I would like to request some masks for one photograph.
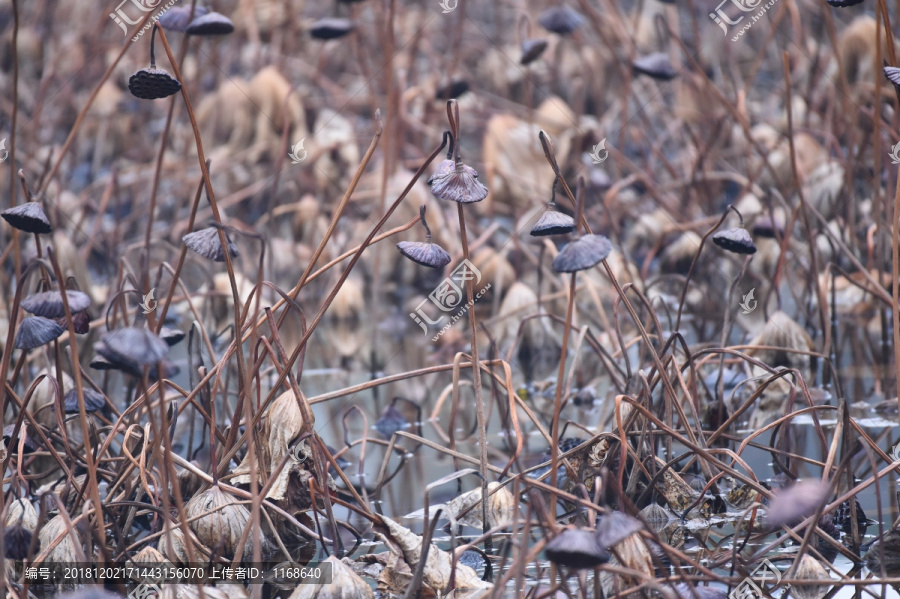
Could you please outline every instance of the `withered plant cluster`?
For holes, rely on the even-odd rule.
[[[90,4],[0,0],[0,326],[0,592],[8,597],[75,596],[338,598],[409,597],[664,597],[668,599],[783,596],[805,599],[900,592],[898,403],[900,244],[900,46],[892,33],[900,8],[881,0],[780,0],[756,17],[756,3],[554,2],[224,0],[212,2]],[[99,584],[83,574],[94,567],[157,564],[197,570],[259,568],[266,580],[146,579],[135,569]],[[325,567],[329,580],[302,584],[285,570],[300,565]]]

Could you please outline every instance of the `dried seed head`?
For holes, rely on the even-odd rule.
[[[335,39],[348,35],[353,29],[353,25],[350,20],[342,18],[324,18],[314,23],[310,29],[310,34],[314,39],[328,40]]]
[[[522,56],[520,59],[520,64],[524,66],[533,62],[539,58],[547,48],[548,44],[547,40],[540,38],[536,38],[534,39],[527,39],[522,42]]]
[[[445,101],[456,98],[469,91],[470,87],[469,83],[465,80],[453,80],[449,83],[438,88],[435,93],[435,99]]]
[[[102,394],[89,387],[83,387],[83,394],[85,406],[85,411],[89,413],[97,411],[103,408],[106,404],[106,400]],[[64,395],[64,405],[66,413],[79,413],[79,407],[77,389],[72,388]]]
[[[647,525],[652,530],[659,532],[668,524],[671,519],[670,515],[663,507],[656,503],[651,503],[641,510],[639,516]]]
[[[712,238],[714,243],[726,250],[734,253],[747,255],[756,253],[757,249],[746,229],[742,227],[735,227],[715,233]]]
[[[185,506],[185,515],[189,519],[201,516],[189,522],[190,527],[202,543],[216,551],[220,550],[226,556],[233,557],[236,551],[245,528],[249,526],[250,514],[246,507],[236,501],[231,495],[224,492],[217,485],[193,497]],[[248,535],[245,541],[243,553],[246,556],[252,555],[252,535]]]
[[[799,557],[800,562],[795,573],[796,580],[817,581],[823,581],[823,584],[815,585],[792,585],[791,595],[797,599],[822,599],[831,587],[831,578],[826,570],[819,560],[809,555],[803,555]]]
[[[214,262],[225,262],[225,256],[216,227],[210,227],[187,234],[183,238],[183,242],[189,249]],[[226,232],[226,239],[229,253],[232,258],[237,258],[240,254],[237,247],[230,239]]]
[[[25,203],[0,212],[0,215],[13,227],[28,233],[39,234],[49,234],[52,230],[50,223],[40,203],[31,201]]]
[[[633,63],[633,71],[637,74],[642,74],[658,80],[667,81],[671,80],[678,74],[669,58],[668,54],[661,52],[657,52],[636,59]]]
[[[841,8],[855,6],[862,3],[865,0],[825,0],[830,6],[835,7]]]
[[[163,326],[160,331],[160,336],[166,343],[170,347],[175,345],[184,339],[185,335],[184,331],[174,328],[167,327]]]
[[[65,317],[65,310],[61,291],[55,290],[30,295],[21,302],[21,307],[26,311],[37,316],[54,319]],[[90,305],[90,299],[88,295],[80,291],[66,290],[66,296],[69,306],[70,312],[74,314],[86,310]]]
[[[900,68],[888,66],[885,66],[883,70],[885,77],[896,86],[900,86]]]
[[[821,481],[807,481],[798,483],[788,489],[776,493],[770,503],[766,515],[766,524],[771,528],[777,528],[785,524],[793,525],[814,513],[818,507],[828,499],[829,493],[829,485]]]
[[[164,359],[168,351],[168,345],[160,338],[145,327],[126,327],[106,333],[102,338],[100,343],[95,344],[95,350],[116,366],[135,367],[139,370],[143,366],[154,364]]]
[[[612,249],[609,240],[603,235],[589,234],[580,237],[566,245],[557,256],[553,263],[553,269],[557,272],[575,272],[591,268],[608,257]]]
[[[635,572],[634,575],[609,571],[601,572],[601,583],[606,596],[611,597],[640,585],[643,580],[653,577],[655,570],[651,553],[647,545],[639,535],[632,534],[616,545],[612,551],[611,564],[624,566],[626,570]]]
[[[19,326],[15,341],[15,347],[19,349],[33,349],[46,344],[62,335],[64,330],[56,321],[36,316],[24,317]]]
[[[63,538],[46,556],[47,561],[52,562],[71,563],[79,561],[77,556],[80,552],[76,550],[76,543],[80,549],[81,542],[74,529],[69,529],[65,520],[61,515],[57,515],[46,523],[41,529],[38,535],[41,548],[47,548],[59,538]]]
[[[562,35],[570,34],[580,27],[585,21],[584,17],[579,13],[572,9],[566,6],[555,6],[542,12],[537,21],[541,26],[549,31]]]
[[[478,202],[486,198],[488,193],[487,187],[479,181],[477,173],[474,169],[462,163],[457,164],[454,160],[447,159],[441,162],[435,172],[428,180],[433,195],[440,199],[449,200],[464,204]]]
[[[556,564],[572,568],[583,569],[594,568],[609,561],[610,555],[602,548],[598,542],[596,533],[592,530],[567,528],[557,535],[547,543],[544,550],[547,559]]]
[[[177,523],[171,525],[167,523],[165,526],[166,530],[160,538],[158,546],[161,553],[169,560],[175,563],[189,563],[188,555],[185,536],[181,528]],[[189,529],[190,535],[189,540],[194,550],[195,557],[200,552],[200,558],[207,557],[211,554],[209,548],[202,544],[194,533]]]
[[[619,511],[614,511],[602,516],[597,527],[597,531],[598,543],[605,548],[613,547],[631,535],[638,532],[644,528],[643,523],[639,520]]]
[[[87,334],[90,330],[91,315],[86,311],[72,313],[73,326],[76,334]],[[56,320],[59,325],[65,329],[69,326],[66,317],[64,316]]]
[[[15,442],[16,447],[17,447],[20,436],[25,436],[23,447],[23,453],[28,454],[37,451],[38,447],[32,440],[32,436],[27,431],[26,427],[23,425],[20,429]],[[7,447],[11,447],[12,436],[15,428],[15,424],[11,424],[4,427],[2,439],[4,443]]]
[[[375,427],[385,438],[390,439],[394,433],[405,429],[411,426],[404,417],[402,413],[391,403],[386,408],[379,419],[375,422]]]
[[[868,569],[877,575],[880,575],[883,567],[888,576],[897,576],[900,572],[900,531],[894,529],[872,544],[863,558]]]
[[[530,231],[530,235],[535,236],[545,236],[558,235],[570,233],[575,230],[575,222],[572,217],[556,210],[548,209],[535,224]]]
[[[330,556],[323,562],[330,562],[332,566],[332,582],[324,585],[299,584],[288,599],[314,599],[337,598],[372,599],[374,594],[370,586],[364,580],[342,561],[334,556]]]
[[[177,6],[169,9],[160,16],[158,22],[163,29],[167,31],[174,31],[184,33],[192,22],[190,14],[191,10],[191,6]],[[208,13],[208,9],[199,5],[194,8],[193,19],[195,20]]]
[[[137,98],[151,100],[165,98],[175,94],[181,90],[181,83],[165,70],[153,67],[140,69],[129,78],[128,87],[131,93]]]
[[[38,515],[32,503],[25,499],[20,498],[12,501],[9,505],[4,523],[4,527],[20,526],[30,532],[35,532],[38,520]]]
[[[783,220],[777,216],[774,221],[769,215],[765,214],[758,217],[754,222],[752,229],[753,235],[764,238],[770,238],[783,237],[785,233],[785,224]]]
[[[433,243],[413,242],[404,241],[398,243],[397,247],[401,254],[411,260],[421,265],[433,268],[441,268],[450,263],[451,259],[450,255],[442,248],[438,245]]]
[[[157,549],[148,546],[142,549],[131,558],[130,562],[135,563],[160,563],[168,561]]]
[[[185,32],[189,35],[206,36],[231,34],[234,30],[234,25],[230,19],[218,12],[211,12],[197,17],[195,17],[187,27]]]

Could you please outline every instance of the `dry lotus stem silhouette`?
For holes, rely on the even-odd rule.
[[[141,69],[136,72],[129,78],[128,85],[129,91],[137,98],[150,100],[164,98],[173,95],[181,90],[181,83],[165,70],[156,68],[154,49],[155,36],[158,23],[154,23],[151,34],[150,47],[150,67]]]
[[[426,208],[424,204],[420,208],[420,219],[422,224],[426,231],[426,242],[415,242],[403,241],[398,243],[397,247],[402,255],[421,265],[432,268],[442,268],[451,262],[451,256],[440,246],[432,242],[432,234],[425,217]]]

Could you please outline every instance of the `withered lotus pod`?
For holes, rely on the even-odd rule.
[[[249,527],[250,511],[229,494],[223,491],[217,484],[209,489],[192,497],[185,506],[186,517],[190,520],[189,526],[203,544],[214,550],[220,549],[226,556],[234,556],[245,528]],[[252,555],[252,535],[248,535],[242,553],[246,556]]]
[[[103,408],[106,404],[106,400],[102,394],[89,387],[83,387],[83,394],[85,406],[85,411],[89,413],[97,411]],[[79,407],[77,389],[73,388],[68,391],[64,397],[64,407],[66,413],[79,413]]]
[[[456,98],[469,91],[470,87],[469,83],[465,80],[454,80],[447,84],[440,87],[436,90],[435,97],[436,100],[444,100],[444,101]]]
[[[811,581],[821,581],[821,584],[813,585],[793,585],[791,591],[792,596],[798,599],[822,599],[832,585],[830,576],[825,568],[819,560],[809,555],[803,555],[798,558],[800,561],[795,572],[795,578],[798,580]]]
[[[521,46],[522,50],[522,55],[520,59],[520,64],[524,66],[533,62],[539,58],[547,48],[548,44],[547,40],[542,38],[535,38],[523,41]]]
[[[353,29],[353,25],[350,20],[343,18],[324,18],[314,23],[310,29],[310,34],[314,39],[328,40],[335,39],[348,35]]]
[[[388,405],[380,417],[376,422],[374,426],[385,438],[390,439],[394,433],[409,427],[410,423],[405,419],[403,415],[392,403]]]
[[[35,532],[38,521],[38,514],[30,500],[19,498],[9,502],[4,525],[8,527],[10,526],[19,525],[31,532]]]
[[[36,316],[55,319],[66,316],[61,290],[54,290],[30,295],[21,302],[21,307],[26,311]],[[69,306],[70,312],[74,314],[86,310],[90,305],[90,299],[88,295],[82,292],[73,290],[66,290],[66,297]]]
[[[184,244],[191,250],[210,260],[217,262],[225,262],[225,256],[216,227],[209,227],[188,234],[183,237]],[[226,234],[229,254],[233,258],[237,258],[240,254],[237,247]]]
[[[184,33],[192,22],[190,5],[174,7],[169,9],[160,16],[158,22],[163,29],[167,31],[174,31]],[[194,20],[208,13],[208,9],[199,5],[194,8],[193,19]]]
[[[13,227],[27,233],[40,234],[48,234],[53,231],[48,218],[39,202],[30,201],[25,203],[0,212],[0,215]]]
[[[553,269],[557,272],[575,272],[591,268],[608,257],[612,249],[609,240],[603,235],[589,234],[580,237],[566,245],[557,256],[553,263]]]
[[[372,599],[375,595],[368,583],[342,561],[334,556],[330,556],[323,562],[330,562],[332,566],[332,581],[328,584],[299,584],[287,599],[314,599],[337,598]]]
[[[598,541],[601,547],[608,548],[612,547],[633,534],[638,532],[644,528],[643,523],[639,520],[619,511],[613,511],[602,516],[597,527],[597,533]]]
[[[126,327],[108,332],[102,338],[100,343],[95,344],[96,351],[115,365],[136,366],[140,367],[155,364],[163,360],[168,352],[168,345],[159,337],[145,327]]]
[[[15,341],[15,348],[26,350],[42,346],[57,338],[66,331],[55,321],[37,316],[24,317],[19,326]]]
[[[885,66],[883,70],[886,78],[896,86],[900,86],[900,68],[888,66]]]
[[[673,79],[677,73],[667,53],[661,52],[657,52],[636,59],[632,64],[633,69],[635,73],[646,75],[657,80],[668,81]]]
[[[765,238],[775,238],[778,236],[783,236],[785,232],[785,223],[776,217],[775,221],[768,215],[760,215],[755,221],[752,228],[753,235]]]
[[[176,328],[166,327],[165,326],[161,328],[159,336],[165,341],[168,346],[174,346],[184,339],[185,335],[184,331]]]
[[[75,332],[77,334],[85,334],[89,332],[91,319],[89,312],[87,310],[78,312],[72,314],[72,318]],[[59,325],[65,329],[68,325],[65,315],[57,319],[56,320]]]
[[[432,238],[431,231],[425,218],[425,205],[420,206],[420,216],[421,222],[426,231],[426,242],[413,242],[405,241],[397,243],[397,247],[401,254],[413,261],[424,266],[434,268],[441,268],[450,263],[451,259],[450,255],[440,246],[432,242]]]
[[[825,0],[830,6],[835,7],[841,8],[855,6],[861,4],[864,0]]]
[[[667,511],[663,507],[656,503],[650,503],[640,511],[639,516],[650,528],[657,532],[661,531],[669,522],[671,518]]]
[[[572,9],[566,6],[556,6],[547,9],[541,13],[538,19],[538,23],[547,30],[562,35],[566,35],[572,33],[582,25],[585,21],[584,17],[579,13]]]
[[[592,569],[609,561],[610,556],[598,543],[596,532],[591,530],[567,528],[551,539],[546,545],[544,551],[547,559],[556,564],[577,569]]]
[[[216,12],[211,12],[194,18],[187,27],[185,32],[189,35],[203,36],[222,35],[231,34],[234,30],[234,25],[232,21],[223,14]]]
[[[675,586],[676,596],[680,599],[726,599],[727,595],[724,590],[709,586],[695,586],[688,583],[680,583]]]
[[[76,551],[76,546],[81,547],[81,539],[77,536],[76,528],[68,526],[67,521],[62,515],[58,515],[45,523],[38,534],[41,547],[50,547],[59,537],[63,538],[46,556],[49,561],[60,563],[70,563],[77,562],[80,551]]]
[[[164,98],[173,95],[181,90],[181,85],[179,81],[165,70],[153,67],[140,69],[129,78],[128,87],[130,92],[137,98],[151,100]]]
[[[863,557],[866,567],[873,573],[880,576],[883,568],[886,574],[892,577],[900,575],[900,531],[894,529],[887,533],[880,539],[874,542]]]
[[[487,197],[488,190],[478,179],[477,172],[472,168],[462,163],[457,163],[453,160],[449,159],[441,162],[433,175],[429,178],[428,183],[434,196],[440,199],[449,200],[464,204],[478,202]]]
[[[570,233],[575,230],[575,222],[572,217],[552,208],[544,212],[540,218],[531,229],[530,235],[535,236],[545,236],[558,235]]]
[[[715,233],[712,238],[714,243],[727,251],[739,254],[748,255],[756,253],[757,249],[746,229],[742,227],[735,227]]]

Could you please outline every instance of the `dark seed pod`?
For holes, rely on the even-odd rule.
[[[225,256],[216,227],[210,227],[187,234],[183,237],[183,241],[188,248],[193,251],[210,260],[217,262],[225,262]],[[238,257],[240,254],[235,244],[228,237],[226,233],[229,254],[234,258]]]
[[[25,203],[0,212],[0,215],[13,227],[27,233],[40,234],[48,234],[53,231],[50,223],[40,203],[30,201]]]
[[[350,20],[342,18],[324,18],[314,23],[310,29],[310,34],[314,39],[328,40],[340,38],[349,34],[353,29],[353,25]]]
[[[89,413],[97,411],[103,408],[106,404],[106,400],[102,394],[89,387],[83,387],[83,394],[85,406],[85,411]],[[64,408],[66,413],[78,413],[79,409],[77,389],[73,388],[68,391],[64,397]]]
[[[546,544],[544,551],[548,560],[558,565],[579,569],[587,569],[594,568],[609,561],[611,556],[598,544],[596,533],[590,530],[582,529],[565,529]]]
[[[118,370],[121,368],[104,357],[100,354],[96,354],[92,359],[90,363],[90,367],[96,370]],[[97,347],[95,344],[95,351]]]
[[[477,178],[477,172],[469,166],[448,159],[441,162],[435,172],[428,181],[433,195],[440,199],[449,200],[464,204],[478,202],[487,197],[488,190]]]
[[[601,547],[609,549],[633,534],[641,531],[644,527],[643,523],[639,520],[619,511],[614,511],[610,513],[602,516],[597,527],[597,540]]]
[[[31,349],[42,346],[57,338],[65,331],[56,321],[37,316],[24,317],[19,326],[15,341],[15,347],[19,349]]]
[[[671,519],[670,515],[663,507],[656,503],[651,503],[641,510],[639,514],[640,518],[647,524],[647,526],[657,532],[661,531],[668,524]]]
[[[825,0],[830,6],[840,8],[855,6],[861,4],[864,0]]]
[[[785,225],[781,220],[777,218],[773,221],[771,217],[767,215],[762,215],[756,219],[753,225],[752,230],[753,235],[765,238],[775,238],[778,236],[783,237],[785,232]]]
[[[441,268],[450,263],[451,259],[450,255],[442,248],[438,245],[433,243],[414,242],[405,241],[397,243],[397,247],[401,254],[411,260],[421,265],[433,268]]]
[[[712,237],[714,243],[726,250],[734,253],[747,255],[756,253],[757,249],[746,229],[741,227],[737,227],[718,232]]]
[[[456,98],[469,91],[470,87],[468,82],[464,80],[455,80],[444,86],[438,88],[435,95],[435,99],[444,101]]]
[[[224,15],[217,12],[211,12],[195,18],[187,27],[185,32],[189,35],[203,36],[222,35],[231,34],[234,30],[234,23]]]
[[[582,25],[585,21],[584,17],[579,13],[572,9],[566,6],[557,6],[548,9],[542,12],[538,19],[538,23],[547,30],[562,35],[566,35],[572,33]]]
[[[887,533],[880,539],[872,544],[863,558],[867,568],[873,573],[881,576],[882,566],[889,577],[900,575],[900,531],[894,529]]]
[[[536,38],[534,39],[528,39],[522,42],[522,56],[520,59],[520,64],[524,66],[533,62],[539,58],[547,48],[548,44],[547,40],[540,38]]]
[[[14,444],[17,446],[20,437],[24,435],[25,439],[23,446],[24,453],[32,453],[38,450],[39,446],[33,442],[31,433],[27,432],[26,425],[23,424],[20,428]],[[15,429],[15,424],[10,424],[3,428],[2,440],[7,447],[10,447],[13,438],[12,436]]]
[[[72,317],[75,333],[78,334],[85,334],[89,332],[90,328],[91,316],[87,311],[72,313]],[[57,319],[57,323],[65,329],[69,326],[64,315],[63,317]]]
[[[609,240],[603,235],[588,234],[580,237],[566,245],[557,256],[553,263],[553,269],[557,272],[575,272],[591,268],[608,257],[612,249]]]
[[[4,532],[5,558],[13,560],[24,560],[28,558],[28,553],[32,539],[32,533],[21,525],[8,526]]]
[[[151,100],[164,98],[173,95],[181,90],[181,83],[165,70],[152,67],[138,70],[129,78],[128,87],[131,93],[137,98]]]
[[[408,428],[410,425],[393,403],[388,405],[380,417],[376,422],[374,426],[385,438],[390,439],[394,433]]]
[[[670,60],[668,54],[661,52],[657,52],[637,59],[632,64],[634,73],[646,75],[657,80],[668,81],[673,79],[677,73]]]
[[[161,15],[158,21],[159,25],[166,31],[174,31],[184,33],[192,22],[190,14],[191,12],[190,6],[180,6],[171,8]],[[194,10],[193,21],[208,13],[208,9],[197,5]]]
[[[55,290],[30,295],[21,302],[21,307],[29,313],[47,318],[57,319],[66,316],[61,291]],[[73,290],[66,290],[66,296],[69,306],[70,312],[74,314],[86,310],[90,305],[90,299],[88,295],[82,292]]]
[[[184,339],[185,333],[179,329],[167,327],[162,327],[159,335],[166,343],[170,347],[175,345]]]
[[[146,328],[142,327],[128,327],[108,332],[104,335],[100,343],[95,344],[95,350],[115,365],[142,366],[154,364],[164,359],[168,351],[168,346],[162,339]]]
[[[883,70],[886,78],[896,86],[900,86],[900,68],[888,66],[885,66]]]
[[[575,230],[575,222],[572,217],[556,210],[548,209],[543,214],[530,231],[530,235],[535,236],[545,236],[558,235],[570,233]]]

